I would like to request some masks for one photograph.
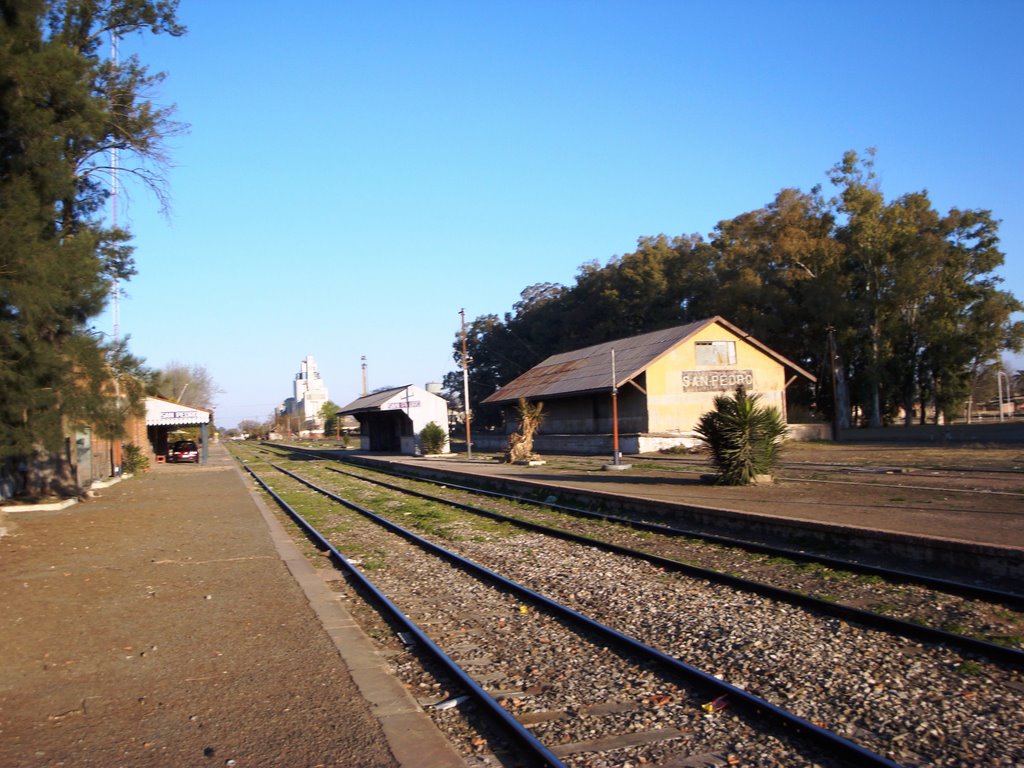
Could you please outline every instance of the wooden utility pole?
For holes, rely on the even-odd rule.
[[[472,444],[471,437],[469,393],[467,347],[465,321],[465,310],[460,308],[461,325],[462,362],[463,368],[463,380],[464,390],[463,394],[464,404],[464,417],[467,452],[467,458],[472,459]]]

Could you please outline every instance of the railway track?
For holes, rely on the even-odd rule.
[[[680,765],[830,766],[835,765],[892,766],[898,765],[820,727],[793,715],[599,623],[566,606],[389,524],[390,533],[400,533],[409,545],[363,530],[360,543],[386,553],[387,567],[373,567],[376,594],[388,597],[401,614],[418,617],[422,625],[405,624],[415,638],[456,663],[447,665],[461,688],[444,693],[434,709],[469,695],[491,715],[500,718],[521,751],[510,759],[518,765],[524,751],[529,765],[629,765],[673,760]],[[351,508],[357,506],[334,495],[333,499]],[[412,543],[428,551],[430,558],[414,550]],[[801,732],[797,739],[786,728]],[[337,560],[347,560],[335,549]]]
[[[512,471],[505,467],[447,459],[423,461],[391,460],[344,454],[342,459],[442,483],[449,481],[487,488],[507,486],[510,492],[536,498],[551,497],[601,513],[614,510],[633,519],[655,521],[698,534],[705,532],[803,550],[825,563],[827,556],[971,583],[1019,593],[1020,549],[1024,540],[1024,500],[1016,496],[981,492],[966,494],[873,483],[818,484],[789,480],[768,488],[734,488],[711,485],[701,479],[648,468],[642,460],[621,480],[610,477],[592,457],[554,457],[550,467]],[[851,524],[864,530],[845,537],[840,527]],[[969,550],[973,542],[983,546],[978,558]],[[761,548],[767,556],[789,556]],[[636,502],[630,498],[630,488],[636,488]]]
[[[553,540],[538,533],[492,536],[466,517],[442,524],[427,516],[434,539],[454,539],[462,556],[483,562],[486,566],[612,626],[614,632],[639,638],[672,658],[697,659],[710,673],[741,684],[726,694],[732,711],[741,712],[737,691],[747,689],[774,706],[791,706],[799,721],[831,726],[863,749],[884,754],[881,764],[928,765],[1004,764],[972,761],[980,748],[987,757],[1012,760],[1022,747],[1013,737],[962,745],[964,732],[988,732],[997,727],[1019,734],[1022,684],[1019,670],[958,654],[949,648],[883,636],[839,620],[805,615],[805,611],[662,570],[577,542]],[[579,765],[624,765],[641,758],[663,762],[668,743],[685,742],[690,756],[706,755],[708,761],[673,765],[727,765],[730,756],[744,765],[800,765],[790,760],[818,760],[801,753],[790,755],[782,742],[765,743],[761,737],[740,736],[699,746],[690,739],[717,716],[703,713],[691,723],[699,695],[634,690],[634,683],[620,687],[634,673],[621,673],[582,709],[550,703],[541,705],[540,723],[523,716],[535,731],[553,736],[555,745],[570,745],[569,758]],[[630,716],[614,715],[654,740],[645,747],[624,747],[614,734],[588,739],[573,732],[578,715],[590,713],[593,725],[601,706],[622,706],[647,723],[668,723],[688,735],[670,735],[661,743]],[[376,498],[392,517],[419,519],[396,489],[368,489],[364,481],[315,469],[308,461],[301,471],[305,481],[346,487],[346,495]],[[520,673],[502,709],[525,713],[534,706],[532,692],[545,693],[548,675],[560,676],[556,666],[533,676]],[[503,641],[477,638],[470,645],[490,656]],[[572,751],[598,742],[615,745],[615,759],[590,750]],[[1008,706],[1010,714],[988,716],[991,700]],[[381,545],[389,573],[395,558],[391,545]],[[864,756],[848,757],[847,765],[869,765]],[[497,620],[520,621],[505,607]],[[433,592],[446,577],[425,579]],[[466,619],[437,619],[439,625],[458,625]],[[652,709],[638,708],[637,700],[660,703]],[[552,711],[569,720],[545,721]],[[434,605],[427,613],[440,617],[441,606]],[[632,758],[622,757],[628,749],[641,750]],[[406,575],[404,579],[422,583],[425,578]],[[562,638],[557,647],[577,647]],[[865,661],[858,672],[852,660]],[[583,656],[598,660],[593,650]],[[984,706],[978,699],[987,690]]]
[[[362,478],[385,485],[397,481],[399,489],[455,504],[471,504],[466,508],[479,514],[505,516],[524,525],[555,529],[562,535],[584,537],[666,566],[689,570],[692,575],[716,580],[787,601],[833,611],[839,618],[865,621],[882,626],[894,624],[897,631],[983,653],[994,651],[996,656],[1019,664],[1024,644],[1024,595],[1017,593],[804,552],[708,534],[679,530],[666,525],[621,517],[449,483],[435,483],[402,473],[399,469],[347,464],[347,472],[362,466]],[[481,499],[500,502],[481,509]],[[315,457],[316,451],[300,452]],[[297,450],[289,447],[282,456]],[[865,611],[878,617],[859,615]],[[938,630],[931,634],[922,627]],[[342,471],[332,464],[332,471]]]
[[[643,549],[614,541],[605,525],[580,526],[585,532],[567,530],[565,526],[556,527],[550,523],[564,522],[565,518],[545,521],[546,515],[530,515],[529,507],[550,506],[536,502],[516,510],[517,514],[505,514],[453,499],[451,495],[435,494],[376,478],[327,467],[331,471],[429,500],[451,505],[470,513],[521,526],[529,530],[617,553],[691,576],[723,584],[846,620],[855,621],[903,636],[947,645],[963,652],[976,654],[996,660],[1024,666],[1024,648],[946,630],[929,624],[917,613],[912,621],[838,602],[830,594],[828,599],[778,586],[763,580],[755,580],[718,569],[700,567],[673,557],[653,553],[652,549],[673,549],[648,543]],[[937,586],[953,594],[965,594],[993,601],[1000,606],[1024,607],[1024,597],[968,585],[923,578],[879,568],[869,568],[867,572],[886,577],[902,585],[910,583],[927,586],[920,597],[935,599]],[[640,526],[641,530],[651,531],[673,538],[679,533],[663,526]],[[619,518],[591,515],[598,520],[634,528],[635,523]],[[958,615],[962,618],[970,605],[960,601]],[[1017,623],[1024,632],[1024,613]],[[580,510],[570,510],[573,515],[586,514]],[[821,561],[805,558],[811,562]]]

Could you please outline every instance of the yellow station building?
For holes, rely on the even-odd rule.
[[[716,396],[733,392],[741,384],[748,392],[760,395],[762,404],[776,407],[786,417],[786,389],[800,377],[814,382],[814,376],[719,316],[704,320],[552,356],[487,397],[482,403],[503,408],[507,435],[517,429],[516,407],[520,399],[544,403],[543,420],[535,445],[538,451],[607,452],[613,430],[613,391],[614,387],[621,449],[627,453],[649,452],[674,445],[696,444],[693,430],[701,415],[711,410]]]

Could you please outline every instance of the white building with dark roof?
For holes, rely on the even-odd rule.
[[[361,397],[338,410],[340,415],[354,417],[360,424],[360,450],[416,454],[419,450],[419,433],[431,422],[437,424],[448,436],[448,405],[445,399],[425,389],[412,385],[374,392]],[[442,450],[446,453],[451,451],[447,440]]]

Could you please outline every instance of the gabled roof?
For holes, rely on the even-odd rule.
[[[533,400],[611,390],[612,383],[612,367],[611,352],[615,351],[615,386],[619,387],[638,376],[659,359],[697,333],[712,324],[718,324],[786,367],[814,382],[815,377],[719,316],[685,325],[600,344],[552,356],[507,384],[481,402],[488,404],[516,403],[521,397]]]
[[[146,398],[146,426],[194,425],[211,423],[213,411],[184,405],[162,398],[150,396]]]
[[[391,400],[394,396],[407,390],[411,385],[387,389],[365,395],[355,400],[338,410],[338,414],[351,414],[355,413],[380,410],[381,406]]]

